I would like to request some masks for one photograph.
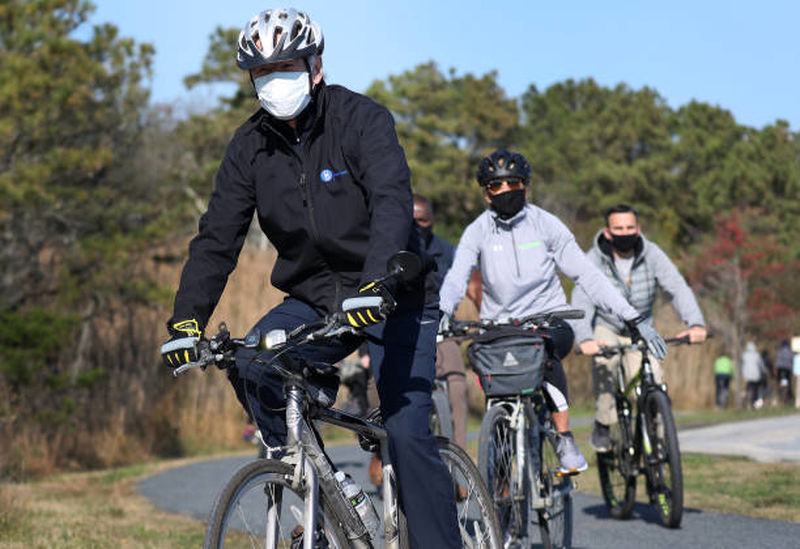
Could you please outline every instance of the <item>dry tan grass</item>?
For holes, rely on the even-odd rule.
[[[188,518],[160,511],[135,492],[133,486],[139,478],[173,466],[188,463],[191,459],[106,471],[60,475],[27,484],[0,484],[0,547],[48,548],[53,547],[179,547],[198,546],[202,545],[203,525]]]

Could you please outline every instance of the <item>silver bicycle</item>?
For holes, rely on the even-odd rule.
[[[504,324],[485,322],[454,322],[454,332],[478,334],[468,350],[469,360],[479,376],[487,401],[487,410],[482,422],[479,441],[478,468],[491,494],[506,547],[531,547],[537,537],[546,549],[571,547],[573,519],[572,491],[574,486],[569,475],[560,473],[560,464],[556,451],[558,436],[544,392],[542,381],[544,363],[548,358],[538,329],[547,328],[554,319],[582,318],[584,311],[568,310],[534,315]]]
[[[409,537],[403,509],[399,502],[393,470],[388,454],[387,435],[377,410],[364,419],[330,408],[316,397],[318,393],[309,379],[317,365],[293,362],[286,350],[354,333],[339,314],[332,314],[318,322],[301,326],[289,333],[274,331],[259,338],[232,339],[225,326],[201,348],[199,361],[180,367],[175,374],[193,367],[206,367],[212,364],[223,367],[231,363],[235,351],[240,347],[271,350],[274,356],[267,363],[283,376],[286,401],[287,442],[285,446],[268,449],[267,457],[245,465],[235,473],[216,499],[208,521],[204,546],[208,548],[229,547],[305,548],[322,547],[371,547],[404,548],[409,546]],[[335,477],[335,469],[323,446],[316,421],[332,424],[356,432],[363,450],[380,452],[383,458],[381,530],[370,533],[356,508]],[[462,450],[444,438],[438,438],[440,455],[453,480],[457,502],[459,527],[464,547],[498,549],[502,547],[499,530],[491,499],[474,464]],[[391,276],[404,273],[403,261],[395,259],[394,266],[390,263]]]

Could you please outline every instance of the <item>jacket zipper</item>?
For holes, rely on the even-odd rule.
[[[305,163],[301,155],[298,154],[292,145],[284,135],[278,131],[270,124],[265,122],[272,132],[280,137],[286,144],[292,155],[296,157],[301,167],[301,171],[299,183],[303,198],[303,205],[308,209],[308,218],[313,242],[318,251],[319,233],[314,214],[314,207],[310,191],[307,182]],[[340,306],[342,282],[340,274],[332,269],[329,263],[322,252],[319,252],[322,260],[328,267],[334,278],[334,286],[335,286],[332,310],[337,310]],[[306,148],[305,143],[303,148]]]
[[[307,185],[306,178],[305,164],[302,156],[297,153],[294,147],[284,135],[267,122],[263,122],[273,133],[277,135],[283,140],[291,154],[296,157],[300,165],[301,169],[299,184],[302,194],[304,207],[308,208],[308,217],[313,240],[316,244],[319,240],[319,235],[316,223],[314,217],[314,210],[310,192]]]
[[[517,252],[517,248],[515,239],[514,234],[514,225],[511,225],[511,235],[513,248],[514,252],[514,256],[516,267],[516,273],[519,278],[520,274],[520,269]]]

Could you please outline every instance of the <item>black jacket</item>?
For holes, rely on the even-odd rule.
[[[339,86],[321,84],[315,89],[314,100],[298,121],[299,136],[286,124],[259,110],[236,131],[219,169],[208,209],[199,222],[199,233],[191,243],[175,302],[173,320],[196,318],[204,328],[217,303],[240,252],[255,210],[260,226],[279,253],[271,277],[272,285],[326,313],[337,309],[344,298],[353,294],[359,285],[385,272],[387,258],[401,249],[419,250],[419,240],[412,229],[412,204],[409,169],[395,132],[393,119],[388,110],[368,98]]]

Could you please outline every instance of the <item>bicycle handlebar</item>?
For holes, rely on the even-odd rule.
[[[177,377],[182,372],[199,367],[203,369],[212,364],[224,369],[232,359],[237,348],[278,351],[292,344],[303,344],[338,337],[344,334],[359,334],[363,330],[352,327],[346,320],[344,313],[338,311],[325,316],[320,320],[301,325],[288,332],[279,328],[262,335],[252,331],[246,338],[231,338],[225,322],[220,323],[217,334],[206,340],[201,341],[197,344],[198,360],[183,365],[173,370],[173,375]],[[369,283],[375,285],[394,279],[407,282],[418,276],[421,270],[421,260],[411,252],[401,251],[392,256],[387,263],[387,273]]]
[[[633,342],[629,344],[611,345],[600,346],[600,351],[598,355],[608,358],[621,353],[628,349],[637,350],[641,348],[641,344],[637,342]],[[673,345],[692,345],[701,343],[703,342],[693,343],[691,340],[688,334],[686,336],[670,338],[665,339],[665,343]],[[576,355],[584,355],[579,347],[575,352]],[[706,339],[713,338],[713,333],[707,332]]]
[[[473,328],[479,331],[484,331],[501,327],[514,327],[536,329],[548,326],[550,322],[556,319],[579,319],[585,317],[585,311],[577,309],[570,309],[566,310],[554,311],[543,313],[537,313],[518,319],[511,318],[504,322],[482,321],[453,321],[451,324],[451,329],[446,332],[440,332],[439,335],[446,337],[456,337],[468,335]]]

